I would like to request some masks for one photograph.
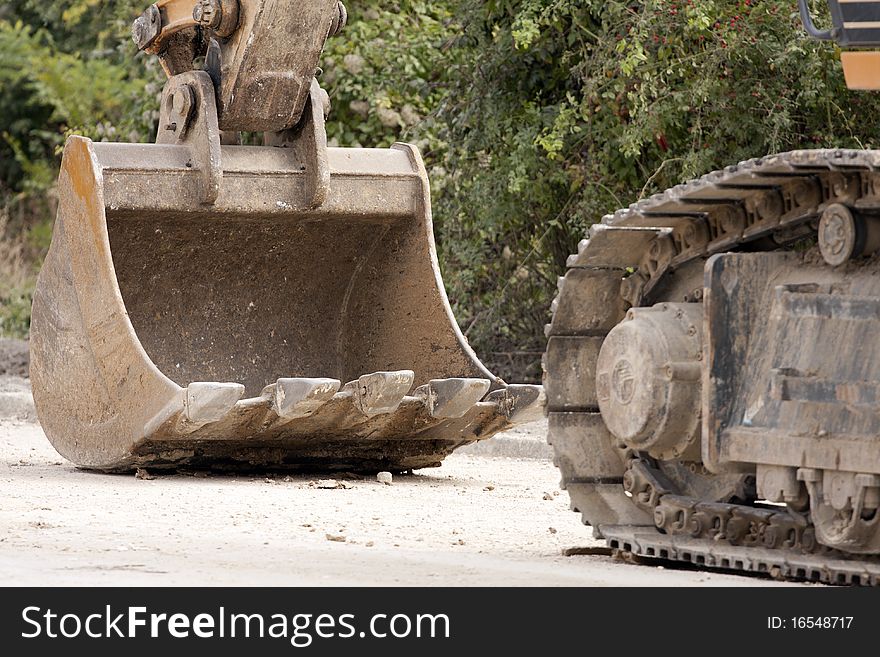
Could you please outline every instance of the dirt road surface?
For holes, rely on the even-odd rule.
[[[424,586],[512,585],[641,586],[647,585],[780,586],[764,579],[624,564],[606,556],[561,556],[562,548],[601,545],[568,509],[567,495],[558,489],[558,472],[547,459],[487,456],[485,452],[452,455],[441,467],[394,478],[390,487],[371,479],[347,480],[344,488],[320,488],[319,478],[308,476],[209,476],[171,475],[141,480],[132,475],[105,475],[77,470],[54,451],[36,424],[0,418],[0,581],[7,585],[401,585]],[[540,425],[531,428],[535,442],[542,440]]]
[[[11,376],[23,378],[28,376],[29,356],[27,342],[19,340],[0,338],[0,377],[7,376]]]
[[[0,341],[0,582],[7,585],[318,585],[430,585],[717,586],[780,586],[766,579],[626,564],[605,556],[561,556],[565,548],[603,546],[568,508],[568,495],[558,488],[559,474],[550,461],[552,451],[545,441],[546,423],[524,426],[456,453],[440,467],[394,478],[390,487],[370,478],[328,481],[316,476],[161,475],[143,480],[131,475],[105,475],[79,470],[56,453],[36,423],[27,376],[27,344],[19,341]]]

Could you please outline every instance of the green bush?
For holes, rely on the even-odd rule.
[[[833,46],[808,40],[801,29],[794,0],[727,0],[618,2],[603,0],[493,0],[462,5],[463,30],[455,49],[474,54],[458,58],[446,77],[453,82],[436,114],[440,137],[449,147],[441,164],[445,172],[436,202],[447,282],[459,319],[479,351],[540,351],[556,278],[587,227],[605,214],[659,190],[739,160],[794,148],[834,146],[868,147],[878,142],[880,97],[846,91]]]
[[[328,139],[334,144],[349,146],[383,147],[402,139],[417,140],[426,158],[430,160],[435,149],[443,147],[437,140],[433,114],[448,92],[447,67],[450,57],[459,55],[458,51],[451,51],[459,26],[454,13],[455,2],[430,2],[414,0],[380,1],[349,3],[349,23],[341,35],[329,40],[324,51],[320,81],[330,94],[332,101],[332,112],[327,125]]]
[[[61,148],[68,133],[83,134],[97,140],[143,140],[152,134],[160,80],[158,66],[136,53],[128,34],[130,21],[142,8],[138,2],[99,2],[95,0],[56,1],[13,0],[0,6],[0,214],[0,336],[26,337],[29,329],[31,296],[36,274],[48,245],[55,206],[53,192]]]
[[[2,288],[4,292],[0,292],[0,337],[25,339],[28,335],[30,324],[30,314],[32,301],[33,283],[26,287]]]
[[[155,82],[157,67],[144,71],[145,57],[134,57],[136,50],[127,35],[131,18],[137,14],[135,2],[100,3],[95,0],[42,2],[20,0],[6,3],[0,11],[0,179],[5,194],[43,195],[53,184],[57,171],[59,150],[69,133],[83,134],[97,140],[142,140],[151,133],[155,119],[153,107],[158,89]]]

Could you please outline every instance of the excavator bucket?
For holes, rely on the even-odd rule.
[[[442,284],[433,239],[428,180],[417,149],[400,143],[389,149],[320,148],[307,168],[298,148],[220,145],[207,75],[198,71],[184,77],[196,108],[185,141],[153,144],[99,143],[72,136],[65,146],[58,186],[59,207],[51,247],[38,280],[33,306],[31,375],[36,406],[44,431],[60,453],[82,467],[111,471],[151,468],[203,467],[237,469],[404,470],[435,465],[455,448],[542,414],[542,389],[538,386],[507,386],[479,361],[456,325]]]

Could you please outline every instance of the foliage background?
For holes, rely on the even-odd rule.
[[[462,328],[483,358],[509,378],[537,378],[549,305],[566,258],[589,225],[608,212],[668,186],[738,160],[792,148],[836,146],[867,147],[880,143],[880,96],[846,91],[834,46],[809,41],[800,29],[794,0],[654,0],[620,2],[612,0],[348,0],[349,26],[326,46],[321,79],[334,102],[327,133],[337,146],[384,146],[400,139],[420,145],[431,173],[437,240],[447,289]],[[54,206],[52,187],[65,134],[76,132],[96,139],[146,141],[154,134],[162,75],[155,62],[137,53],[128,36],[129,23],[146,5],[130,0],[13,0],[0,5],[0,334],[27,336],[32,283],[49,239]],[[813,2],[819,15],[825,3]]]

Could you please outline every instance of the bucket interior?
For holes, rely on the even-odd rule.
[[[462,354],[431,265],[432,252],[424,225],[410,217],[379,221],[355,217],[323,217],[205,213],[198,214],[114,211],[107,207],[107,223],[117,282],[133,327],[149,357],[165,375],[183,387],[192,381],[226,381],[244,383],[247,396],[254,396],[281,377],[333,377],[345,382],[362,374],[382,370],[409,369],[416,371],[416,386],[432,378],[473,375],[474,368]]]

